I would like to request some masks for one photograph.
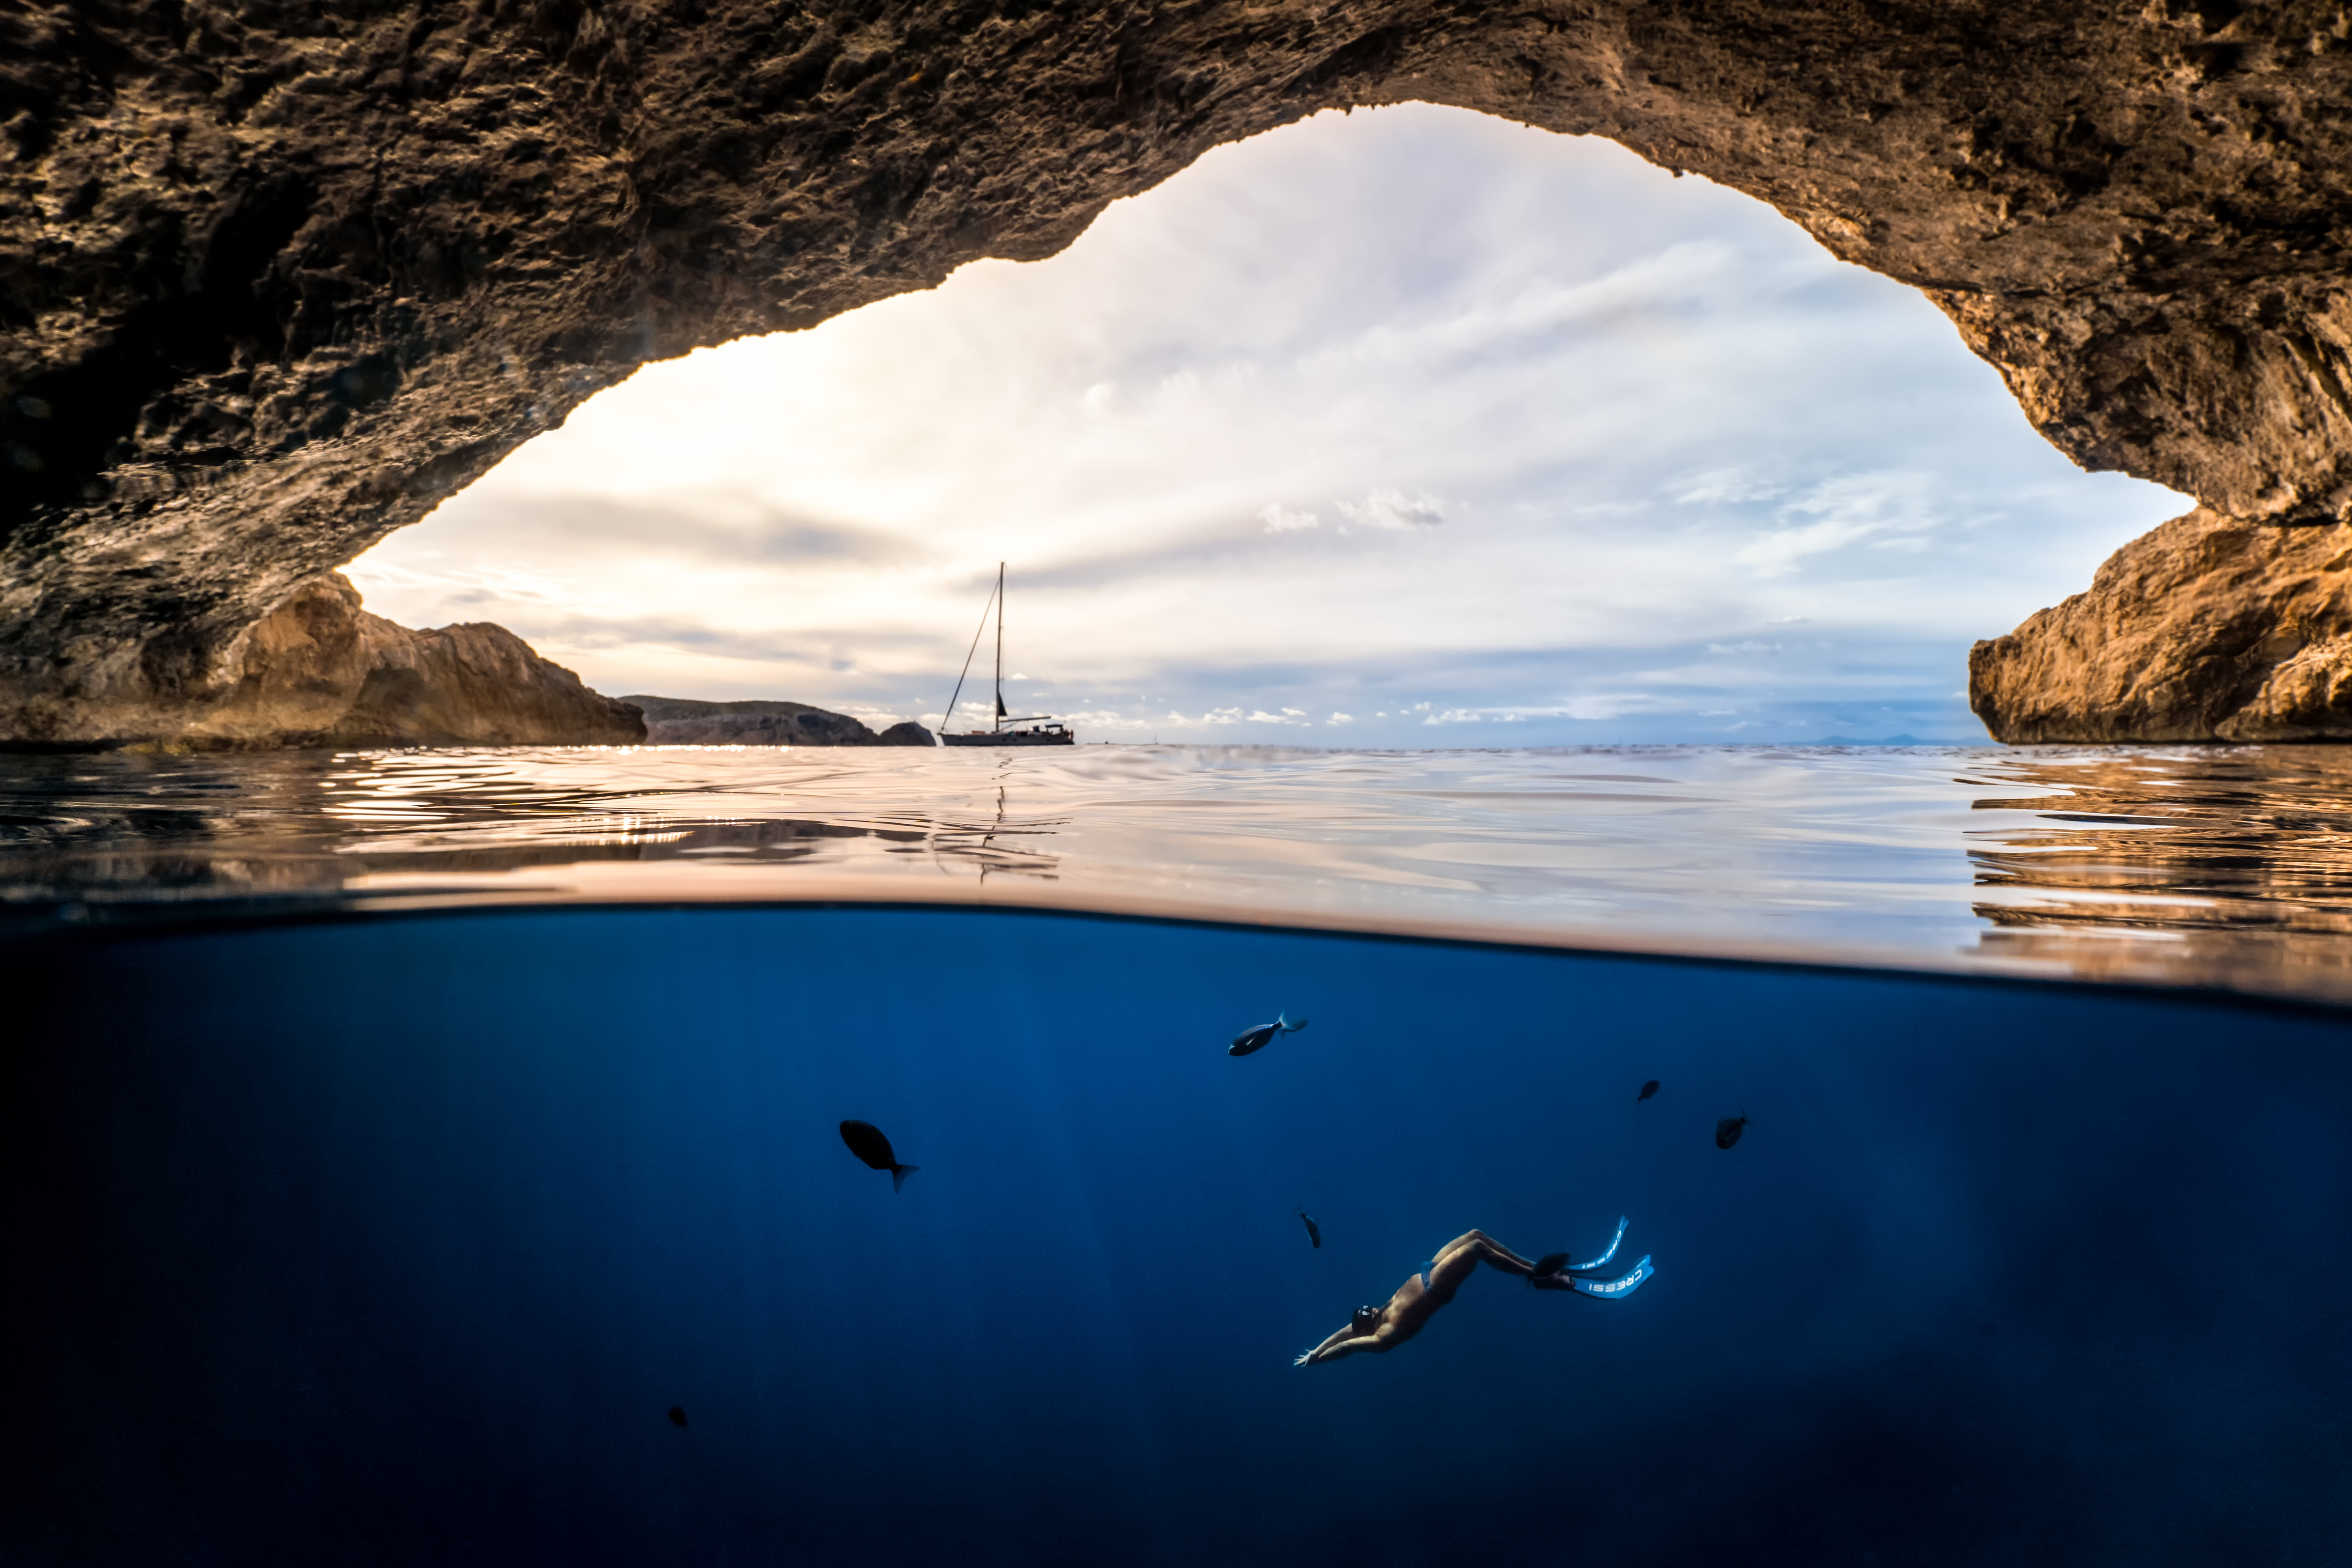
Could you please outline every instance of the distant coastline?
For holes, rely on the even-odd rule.
[[[643,711],[648,745],[746,745],[933,746],[932,732],[912,721],[898,722],[878,733],[851,716],[787,700],[752,700],[722,702],[639,694],[619,699]]]

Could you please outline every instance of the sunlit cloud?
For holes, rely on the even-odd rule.
[[[1003,560],[1009,562],[1007,703],[1068,718],[1087,739],[1304,740],[1408,745],[1978,731],[1956,696],[1968,645],[2080,588],[2106,552],[2187,503],[2150,485],[2077,472],[2029,427],[1996,376],[1916,292],[1839,263],[1771,210],[1698,179],[1675,180],[1615,147],[1423,106],[1312,120],[1213,153],[1153,193],[1113,205],[1059,258],[967,266],[933,292],[887,300],[805,332],[742,342],[644,370],[352,568],[373,609],[411,624],[499,620],[609,693],[793,698],[868,716],[939,721]],[[959,700],[959,724],[988,712],[986,649]]]
[[[1359,525],[1394,531],[1437,525],[1445,520],[1445,508],[1436,500],[1427,496],[1409,494],[1395,489],[1375,489],[1359,501],[1340,500],[1335,503],[1340,512]]]

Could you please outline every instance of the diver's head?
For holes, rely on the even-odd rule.
[[[1355,1310],[1351,1316],[1351,1329],[1356,1335],[1369,1334],[1378,1328],[1384,1315],[1381,1309],[1368,1305],[1363,1305]]]

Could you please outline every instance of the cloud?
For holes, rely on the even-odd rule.
[[[1922,473],[1872,472],[1828,478],[1808,487],[1802,494],[1775,508],[1776,525],[1738,552],[1736,559],[1770,576],[1792,573],[1805,558],[1842,549],[1856,543],[1924,545],[1925,541],[1887,539],[1889,533],[1917,534],[1936,528],[1942,520],[1931,501],[1932,479]]]
[[[1341,512],[1358,523],[1373,528],[1399,531],[1420,527],[1433,527],[1445,521],[1444,507],[1433,498],[1423,495],[1410,495],[1392,488],[1371,490],[1360,503],[1342,500],[1336,503]]]
[[[1268,502],[1256,514],[1264,523],[1265,531],[1271,533],[1299,531],[1316,528],[1320,523],[1318,514],[1289,510],[1276,502]]]

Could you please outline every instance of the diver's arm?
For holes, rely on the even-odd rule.
[[[1374,1349],[1378,1343],[1378,1334],[1354,1335],[1350,1329],[1338,1331],[1315,1349],[1294,1360],[1294,1366],[1317,1364],[1341,1358],[1358,1352]]]

